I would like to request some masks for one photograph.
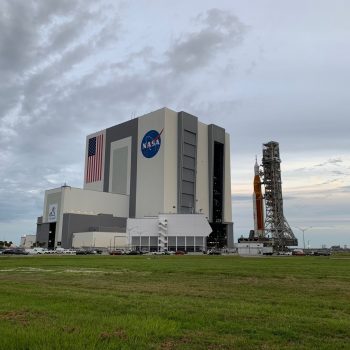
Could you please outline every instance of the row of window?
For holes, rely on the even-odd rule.
[[[169,247],[164,248],[169,251],[174,251],[174,252],[178,251],[191,252],[201,252],[205,251],[205,247],[201,246],[167,246]],[[158,246],[154,246],[142,245],[143,246],[137,245],[132,245],[132,249],[138,251],[143,251],[156,252],[159,250]]]
[[[181,251],[196,252],[203,251],[206,246],[206,237],[198,236],[172,236],[167,238],[167,243],[165,243],[165,248],[172,251],[183,250]],[[131,236],[131,245],[136,249],[140,250],[157,251],[158,247],[161,243],[158,236]]]

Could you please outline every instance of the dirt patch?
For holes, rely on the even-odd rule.
[[[182,345],[187,344],[191,344],[192,342],[192,340],[188,337],[183,337],[177,340],[172,339],[170,340],[166,340],[159,345],[158,349],[161,350],[172,350],[177,348],[180,349],[182,348]]]
[[[81,330],[77,327],[71,326],[65,326],[61,328],[64,333],[72,334],[73,333],[77,333]]]
[[[28,326],[32,315],[29,311],[25,311],[21,310],[23,311],[12,311],[0,313],[0,320],[2,320],[9,321],[14,323],[19,324],[22,326]]]
[[[16,268],[0,269],[0,273],[16,272],[17,273],[43,273],[66,274],[83,274],[87,275],[91,274],[102,275],[113,275],[132,274],[138,276],[146,276],[151,275],[151,272],[145,271],[147,272],[141,271],[134,271],[126,269],[114,270],[115,271],[107,270],[100,270],[93,268],[79,268],[59,269],[59,270],[39,268],[29,267],[18,267]]]
[[[160,344],[161,345],[157,348],[160,350],[173,350],[175,347],[175,342],[172,340],[168,340],[170,341],[166,341]]]
[[[43,322],[47,322],[49,318],[47,314],[47,313],[40,311],[32,311],[25,309],[24,310],[20,310],[6,311],[0,312],[0,320],[8,321],[14,324],[24,326],[22,327],[28,326],[33,322],[38,321]]]
[[[54,270],[38,268],[28,267],[17,267],[19,268],[5,269],[0,269],[0,272],[30,272],[28,273],[35,272],[53,272]]]
[[[62,272],[67,273],[77,273],[90,274],[94,273],[99,274],[105,273],[106,272],[101,270],[87,269],[67,269]]]
[[[38,268],[28,267],[20,267],[16,270],[22,272],[52,272],[55,270],[49,269]]]
[[[210,350],[229,350],[233,348],[231,346],[216,344],[210,344],[212,345],[208,345],[207,349]]]
[[[119,339],[126,340],[128,337],[125,331],[121,329],[118,329],[112,332],[102,332],[99,337],[99,340],[103,341],[107,341],[112,339],[115,338]]]

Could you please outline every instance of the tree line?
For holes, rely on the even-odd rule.
[[[14,243],[11,241],[0,241],[0,249],[5,247],[6,248],[12,247],[10,246]]]

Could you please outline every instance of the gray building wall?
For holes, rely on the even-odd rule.
[[[115,217],[111,215],[102,214],[96,215],[91,215],[75,214],[67,213],[63,215],[63,224],[62,241],[61,246],[64,248],[72,248],[72,243],[73,233],[82,232],[96,231],[107,232],[126,232],[126,228],[127,218]]]
[[[128,146],[113,150],[113,170],[112,189],[112,193],[115,193],[127,195],[128,194],[128,190],[127,186],[128,182],[128,171],[127,167],[128,153]]]
[[[105,159],[104,180],[104,184],[103,191],[108,193],[109,189],[110,157],[111,149],[111,143],[131,136],[131,163],[130,186],[129,218],[135,218],[136,210],[136,196],[137,174],[137,154],[139,145],[138,144],[138,118],[136,118],[118,125],[106,129]]]
[[[234,248],[234,242],[233,227],[233,223],[228,223],[226,224],[227,240],[227,248]]]
[[[42,244],[44,243],[43,247],[47,248],[48,244],[49,236],[49,223],[42,223],[43,217],[39,217],[38,216],[37,221],[36,241]]]
[[[197,158],[198,118],[183,111],[178,113],[178,213],[190,213],[194,212],[196,205],[196,182]]]

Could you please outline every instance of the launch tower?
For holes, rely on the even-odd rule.
[[[292,230],[284,216],[283,209],[283,205],[282,186],[280,164],[281,162],[279,152],[279,143],[274,141],[263,144],[263,156],[262,161],[263,171],[261,174],[263,177],[263,183],[265,187],[265,207],[266,211],[265,226],[265,236],[269,236],[273,239],[273,244],[276,250],[282,250],[287,246],[296,246],[298,242]]]

